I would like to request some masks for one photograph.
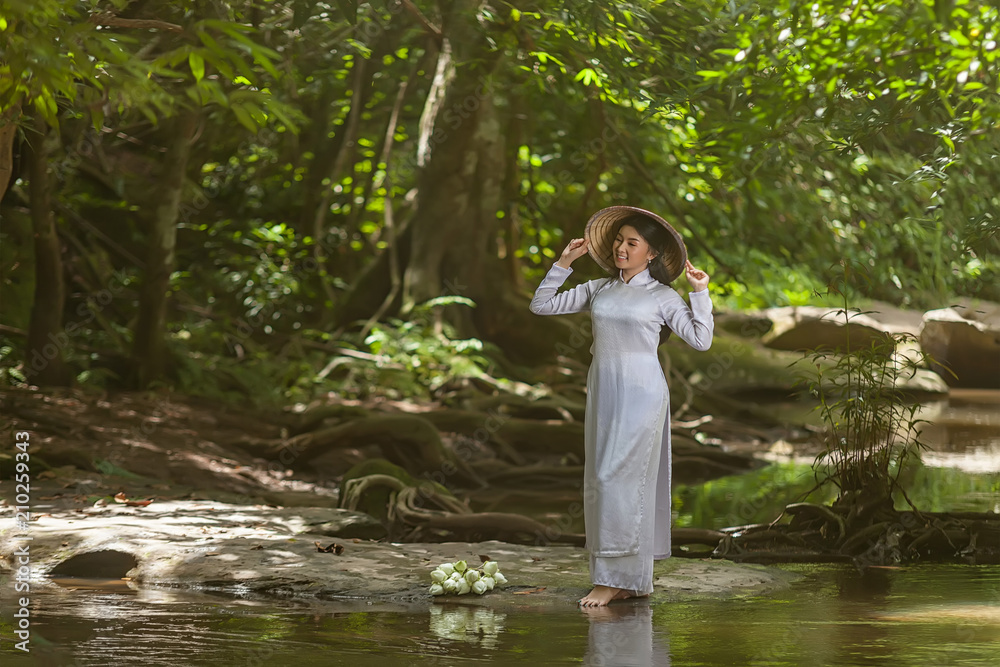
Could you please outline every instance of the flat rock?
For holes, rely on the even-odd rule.
[[[759,340],[739,337],[717,331],[711,348],[705,352],[697,351],[682,343],[669,343],[668,348],[671,360],[684,373],[690,375],[697,388],[727,394],[751,394],[755,392],[769,392],[789,394],[804,390],[803,380],[813,378],[815,368],[807,354],[771,349],[762,345]],[[914,393],[933,395],[948,394],[948,386],[939,375],[931,370],[919,368],[911,376],[905,375],[900,378],[899,388]]]
[[[923,320],[923,312],[919,310],[903,309],[892,304],[880,301],[872,301],[865,306],[861,306],[860,310],[880,324],[883,330],[893,333],[907,333],[918,336]]]
[[[975,301],[962,301],[954,306],[925,313],[920,338],[921,347],[931,358],[932,368],[936,369],[950,386],[968,388],[1000,388],[1000,304]]]
[[[771,308],[764,311],[774,325],[762,339],[768,348],[788,351],[807,350],[853,350],[867,347],[885,332],[895,333],[900,331],[896,325],[878,320],[869,313],[849,312],[845,315],[843,309],[823,307],[800,306],[792,307]]]
[[[559,605],[573,603],[589,591],[588,554],[584,549],[564,546],[525,546],[494,541],[477,543],[397,544],[326,535],[332,520],[329,508],[274,508],[205,501],[168,501],[141,507],[114,506],[55,510],[30,522],[27,532],[17,528],[11,507],[2,507],[4,529],[0,530],[0,566],[9,571],[17,567],[15,550],[29,545],[33,585],[54,585],[47,575],[58,566],[80,578],[88,567],[100,568],[102,577],[129,577],[129,586],[182,588],[249,596],[292,596],[316,599],[361,599],[404,602],[431,602],[429,572],[439,564],[463,559],[478,565],[481,553],[499,562],[509,584],[483,596],[462,596],[463,603],[477,605]],[[798,575],[774,568],[723,561],[674,558],[656,562],[654,600],[759,594],[789,585]],[[314,542],[326,547],[335,542],[343,547],[340,554],[319,552]]]

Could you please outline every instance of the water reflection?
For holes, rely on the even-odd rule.
[[[921,457],[927,466],[950,467],[973,473],[991,473],[1000,472],[1000,392],[989,390],[967,390],[953,389],[946,400],[927,403],[922,406],[917,416],[929,422],[921,426],[921,439],[929,448]]]
[[[997,667],[1000,650],[1000,566],[934,565],[870,568],[861,573],[851,566],[784,566],[801,576],[790,588],[765,595],[665,601],[622,601],[603,609],[582,611],[574,607],[568,594],[547,600],[502,595],[485,600],[436,601],[432,604],[354,600],[237,600],[194,592],[140,590],[132,594],[50,587],[32,590],[32,653],[17,652],[10,641],[0,643],[0,664],[4,667],[209,666],[388,667],[439,667],[457,665],[664,665],[772,667],[919,667],[960,664],[964,667]],[[0,578],[0,610],[11,610],[12,584]],[[0,614],[0,636],[12,637],[8,614]]]
[[[665,636],[654,634],[652,626],[652,611],[647,600],[628,604],[614,604],[604,607],[586,608],[582,610],[589,620],[588,647],[582,664],[595,667],[613,666],[618,667],[670,666],[669,647]]]
[[[449,608],[439,605],[433,605],[430,609],[429,629],[432,634],[442,639],[454,641],[461,641],[488,649],[497,649],[500,634],[504,632],[506,615],[487,608],[479,608],[465,607]]]
[[[891,566],[874,566],[866,568],[861,574],[853,570],[845,569],[836,573],[835,577],[839,599],[854,602],[867,603],[880,608],[892,592],[893,572],[899,568]]]

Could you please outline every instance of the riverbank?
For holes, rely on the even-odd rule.
[[[587,551],[570,546],[528,546],[499,542],[398,544],[346,537],[364,523],[363,515],[330,508],[277,508],[258,505],[234,505],[211,500],[159,501],[143,507],[119,505],[56,509],[33,518],[26,532],[17,528],[12,507],[3,507],[0,534],[0,556],[8,577],[16,566],[15,550],[29,543],[33,586],[54,585],[53,578],[124,578],[129,587],[170,587],[229,594],[242,597],[271,596],[328,599],[431,602],[429,572],[440,563],[463,559],[477,564],[482,554],[498,561],[509,583],[484,596],[465,595],[463,603],[485,605],[571,605],[589,591]],[[787,587],[798,575],[774,568],[721,561],[673,558],[657,563],[654,573],[655,590],[650,602],[708,597],[757,595]],[[321,553],[316,544],[324,548],[336,543],[343,548]]]

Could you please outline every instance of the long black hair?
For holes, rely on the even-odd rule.
[[[672,282],[661,259],[662,255],[672,241],[670,234],[663,226],[647,216],[640,214],[633,214],[619,221],[615,231],[615,238],[619,234],[622,227],[626,225],[632,226],[637,232],[649,245],[656,256],[649,264],[650,275],[663,284],[668,285]]]

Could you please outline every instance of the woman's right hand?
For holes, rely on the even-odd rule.
[[[572,239],[563,251],[556,265],[565,268],[570,268],[571,263],[588,252],[589,245],[589,241],[585,239]]]

